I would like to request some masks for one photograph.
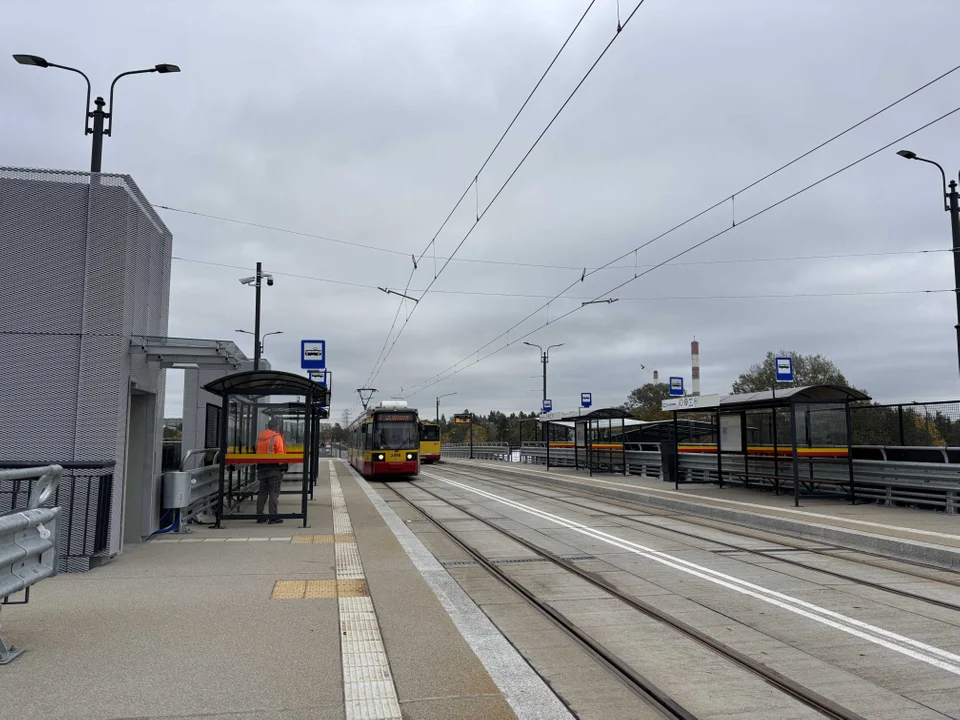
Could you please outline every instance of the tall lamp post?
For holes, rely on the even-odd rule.
[[[78,69],[49,62],[41,56],[22,54],[16,54],[12,56],[19,64],[43,68],[58,68],[77,73],[83,77],[87,85],[87,93],[85,109],[85,135],[93,134],[90,172],[99,173],[101,169],[103,136],[112,136],[114,86],[120,78],[129,75],[155,72],[161,74],[181,72],[179,66],[166,63],[158,64],[151,68],[124,72],[116,76],[110,85],[109,104],[104,111],[105,100],[99,96],[94,100],[95,110],[90,108],[91,84],[87,75]],[[90,119],[93,119],[93,127],[90,126]],[[104,120],[108,121],[105,129]]]
[[[458,393],[454,392],[438,396],[437,395],[436,402],[436,421],[439,425],[439,402],[442,398],[455,395]]]
[[[272,286],[274,282],[272,274],[262,272],[262,263],[257,261],[256,268],[256,275],[251,277],[241,278],[240,282],[245,285],[253,285],[256,291],[255,306],[255,325],[253,334],[258,340],[260,336],[261,285],[264,280],[268,286]],[[259,370],[261,354],[261,342],[255,340],[254,371]]]
[[[264,341],[267,336],[283,334],[283,331],[275,331],[273,332],[266,333],[260,338],[259,343],[261,354],[262,355],[265,349]],[[252,335],[256,335],[251,331],[239,329],[235,332]]]
[[[540,345],[524,341],[524,345],[538,348],[540,350],[543,370],[542,375],[542,400],[545,402],[547,398],[547,365],[549,361],[549,353],[550,349],[563,346],[564,343],[557,344],[548,346],[545,351]],[[548,429],[547,423],[543,423],[543,431],[542,431],[544,442],[549,442]]]
[[[918,156],[910,150],[900,150],[896,153],[905,159],[916,160],[936,166],[940,171],[943,183],[944,203],[944,210],[950,213],[950,218],[952,237],[953,259],[955,275],[955,296],[957,307],[958,323],[955,327],[957,333],[958,355],[958,363],[960,363],[960,194],[958,194],[958,182],[952,179],[947,183],[946,174],[942,166],[935,162]]]

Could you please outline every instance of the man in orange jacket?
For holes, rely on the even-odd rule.
[[[278,513],[278,502],[282,479],[286,468],[283,464],[267,463],[258,463],[259,492],[257,502],[257,514],[262,516],[268,499],[270,518],[262,517],[257,519],[257,523],[269,522],[271,524],[283,523],[282,518],[276,517]],[[268,422],[267,427],[258,435],[256,454],[285,454],[285,447],[282,436],[278,430],[281,422],[276,418],[271,418]]]

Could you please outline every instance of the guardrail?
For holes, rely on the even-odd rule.
[[[109,555],[114,476],[115,461],[99,462],[0,462],[0,469],[34,470],[39,467],[60,466],[63,472],[53,497],[46,504],[61,507],[58,552],[58,572],[85,572],[100,559]],[[17,481],[0,479],[0,513],[20,507],[32,491],[39,478],[35,476]]]
[[[162,475],[162,505],[164,509],[177,511],[177,519],[174,524],[177,532],[181,532],[185,524],[191,521],[208,522],[199,516],[212,515],[219,497],[219,465],[216,461],[219,455],[219,450],[215,448],[191,450],[184,454],[180,470],[167,472]],[[235,498],[238,494],[241,498],[252,496],[259,485],[249,467],[230,467],[226,481],[229,490],[228,495]],[[199,456],[212,463],[184,470],[190,459]]]
[[[507,462],[511,461],[511,449],[508,443],[485,443],[483,444],[474,444],[472,452],[474,459],[498,460]],[[441,457],[460,458],[470,458],[471,454],[470,445],[462,443],[450,444],[441,444]]]
[[[960,464],[932,462],[907,462],[888,460],[854,459],[854,498],[876,501],[887,506],[912,505],[942,509],[947,514],[960,514]],[[792,458],[784,458],[779,461],[779,479],[775,478],[775,464],[772,458],[749,457],[745,466],[742,456],[727,454],[722,457],[723,482],[793,492]],[[820,458],[800,458],[800,484],[803,492],[822,492],[850,498],[850,485],[847,462]],[[680,483],[718,483],[716,454],[680,453],[679,458]],[[625,454],[627,473],[665,479],[659,451],[628,449]],[[586,453],[581,448],[579,457],[575,457],[573,448],[552,448],[550,452],[550,467],[586,467]],[[621,451],[593,450],[594,471],[622,472]],[[546,449],[543,443],[528,443],[519,449],[520,462],[546,464]]]
[[[0,471],[0,487],[11,486],[12,497],[21,498],[26,502],[26,507],[18,507],[11,498],[11,508],[0,515],[0,605],[28,603],[30,588],[39,581],[57,574],[59,565],[58,552],[60,507],[40,507],[54,500],[63,474],[63,468],[55,464],[43,467],[23,468]],[[21,654],[22,650],[7,645],[0,638],[0,665],[5,665]],[[21,592],[25,593],[23,600],[11,602],[8,597]],[[30,489],[20,489],[25,480]]]

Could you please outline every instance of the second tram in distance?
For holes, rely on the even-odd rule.
[[[420,444],[421,462],[431,463],[440,460],[441,456],[441,443],[440,426],[436,423],[431,423],[423,422],[420,427]]]
[[[376,407],[370,408],[348,427],[349,463],[365,476],[401,475],[412,476],[419,474],[420,462],[420,452],[419,421],[417,411],[407,407],[406,401],[383,401]]]

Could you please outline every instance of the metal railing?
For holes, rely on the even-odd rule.
[[[90,569],[92,559],[109,554],[109,543],[112,530],[110,517],[112,504],[115,461],[101,462],[0,462],[0,469],[27,470],[55,465],[62,468],[63,474],[52,496],[42,504],[47,507],[60,507],[58,554],[58,572],[83,572]],[[18,480],[0,478],[0,514],[23,505],[41,479],[35,476]]]
[[[60,507],[41,507],[53,501],[63,475],[63,468],[56,465],[38,467],[0,470],[0,486],[9,485],[17,490],[11,497],[12,508],[0,514],[0,605],[28,603],[30,589],[34,584],[57,573],[59,565],[58,558],[59,524]],[[9,646],[0,638],[0,665],[6,665],[23,651]],[[10,601],[10,596],[24,592],[24,597],[18,601]],[[25,481],[30,486],[26,491],[20,489]]]
[[[484,443],[484,444],[473,444],[472,455],[474,459],[496,460],[510,462],[512,455],[511,449],[508,443]],[[441,445],[441,457],[458,458],[471,458],[471,446],[467,443],[446,443]]]
[[[179,470],[162,473],[162,508],[177,511],[177,532],[183,531],[185,524],[191,521],[204,522],[213,521],[213,516],[219,497],[219,448],[190,449],[184,454]],[[243,499],[252,497],[258,485],[255,474],[249,466],[229,466],[226,482],[229,497],[237,498],[236,505]],[[186,469],[195,458],[199,458],[206,464]],[[200,516],[210,516],[207,520]]]
[[[960,463],[934,462],[908,462],[893,460],[855,458],[853,462],[854,476],[853,495],[856,500],[871,500],[887,506],[905,505],[942,509],[947,514],[960,514]],[[746,466],[742,456],[725,454],[722,459],[723,482],[784,492],[793,492],[792,458],[784,458],[779,461],[779,473],[772,458],[748,457]],[[852,499],[847,461],[820,458],[800,458],[800,486],[803,493],[824,493]],[[679,483],[718,483],[716,454],[681,453],[679,457]],[[628,450],[626,454],[627,473],[665,480],[660,451]],[[582,448],[578,458],[572,448],[550,448],[550,466],[587,469]],[[529,443],[520,447],[520,462],[546,464],[546,449],[543,443]],[[603,452],[594,451],[594,471],[622,471],[622,465],[617,458],[621,452],[614,450],[606,458]],[[951,457],[953,448],[930,448],[947,457]],[[896,456],[897,447],[885,447],[884,456]]]

